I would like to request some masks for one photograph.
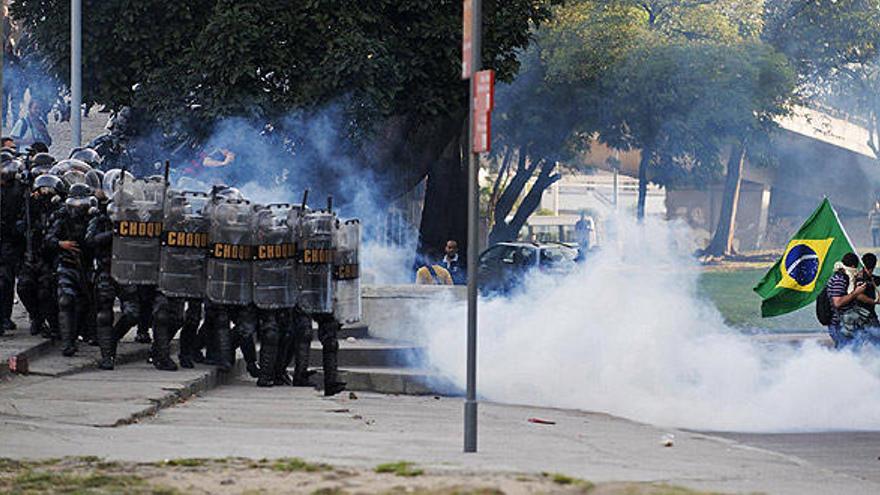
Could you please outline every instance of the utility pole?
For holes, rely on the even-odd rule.
[[[71,115],[72,139],[72,147],[76,148],[81,146],[82,142],[82,124],[81,120],[82,94],[82,45],[81,0],[71,0],[71,101],[70,105]]]
[[[462,77],[469,77],[469,133],[468,146],[469,164],[468,175],[469,179],[468,192],[468,239],[467,262],[468,288],[467,331],[467,382],[464,412],[464,453],[473,453],[477,451],[477,409],[476,388],[477,342],[478,258],[479,254],[479,186],[478,182],[479,166],[479,154],[475,151],[475,76],[482,66],[481,54],[482,8],[480,0],[464,0],[465,13],[464,17],[465,29],[464,54],[466,59],[468,54],[468,40],[470,44],[470,60],[463,60],[466,68]]]
[[[0,4],[0,43],[2,43],[2,47],[0,47],[0,93],[4,94],[4,98],[6,93],[2,93],[3,83],[3,72],[6,43],[5,22],[6,24],[6,0],[2,0]],[[2,129],[5,124],[5,115],[0,115],[0,133],[2,133]],[[6,102],[4,100],[4,105],[0,107],[2,109]],[[0,114],[3,114],[2,110]]]

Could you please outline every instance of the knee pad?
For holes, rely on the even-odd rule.
[[[325,339],[321,341],[322,347],[322,351],[326,353],[326,352],[330,352],[334,353],[338,352],[339,346],[338,340],[334,338],[335,339]]]
[[[97,326],[102,327],[107,327],[112,326],[113,322],[113,314],[112,309],[103,308],[97,311],[96,318],[96,322]]]
[[[58,300],[58,306],[60,311],[68,311],[76,309],[76,304],[75,297],[69,294],[65,293],[60,293]]]

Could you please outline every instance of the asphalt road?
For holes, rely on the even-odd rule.
[[[103,388],[83,379],[69,380],[63,389],[81,399],[59,400],[46,396],[37,415],[25,411],[17,397],[28,395],[15,383],[0,388],[0,397],[11,401],[5,413],[0,412],[0,451],[4,457],[39,458],[88,455],[124,460],[151,461],[171,458],[240,456],[252,458],[297,457],[339,465],[371,468],[382,462],[409,460],[425,468],[452,472],[563,473],[596,482],[637,481],[668,483],[728,493],[809,494],[880,494],[876,467],[864,458],[880,447],[877,434],[818,434],[798,436],[708,434],[664,429],[597,413],[484,403],[480,405],[480,453],[462,455],[462,399],[358,394],[356,400],[344,395],[328,399],[309,389],[259,389],[250,381],[240,381],[214,390],[131,425],[113,427],[99,426],[105,400],[100,398]],[[133,364],[127,380],[142,387],[171,377]],[[669,433],[675,435],[673,447],[662,446],[662,439]],[[545,425],[528,422],[534,417],[555,422]],[[48,391],[52,382],[38,385]],[[83,403],[72,412],[71,403]],[[128,390],[133,399],[141,393]]]
[[[880,484],[880,432],[819,432],[817,433],[754,434],[724,433],[708,433],[745,444],[797,457],[817,466],[822,466],[850,476]]]

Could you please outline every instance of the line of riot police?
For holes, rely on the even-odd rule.
[[[60,340],[63,356],[75,355],[79,341],[100,346],[100,369],[113,370],[118,342],[134,327],[153,329],[151,360],[156,369],[174,371],[179,367],[171,357],[171,341],[180,332],[178,362],[187,369],[201,362],[229,371],[240,348],[248,371],[260,386],[288,385],[310,386],[309,358],[314,320],[323,351],[324,395],[334,395],[345,388],[337,372],[338,331],[342,323],[359,322],[361,314],[358,252],[361,226],[357,220],[341,221],[333,211],[331,199],[324,210],[308,209],[306,193],[301,204],[255,204],[233,187],[218,184],[209,191],[187,191],[169,187],[167,163],[165,176],[135,177],[119,168],[102,172],[80,159],[56,160],[44,153],[23,159],[1,151],[3,217],[0,248],[5,261],[0,278],[0,310],[17,277],[18,296],[28,313],[31,333]],[[114,305],[119,300],[120,316],[114,320]],[[261,342],[258,354],[254,338]],[[146,341],[142,332],[137,340]]]

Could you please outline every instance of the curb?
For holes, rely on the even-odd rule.
[[[212,368],[199,378],[176,390],[169,390],[167,394],[157,399],[151,399],[153,404],[124,418],[119,419],[112,425],[100,427],[116,427],[130,425],[136,423],[142,419],[156,415],[162,410],[178,404],[194,396],[230,382],[242,374],[245,369],[244,359],[237,359],[230,372],[222,372],[215,368]]]

